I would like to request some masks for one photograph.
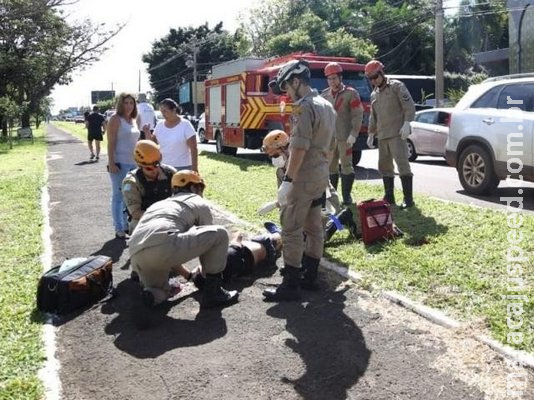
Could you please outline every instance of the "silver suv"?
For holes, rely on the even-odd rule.
[[[534,121],[534,74],[521,74],[487,79],[479,84],[471,86],[453,110],[446,147],[446,162],[457,169],[460,181],[466,192],[477,195],[493,193],[501,181],[507,177],[522,179],[526,181],[534,181],[533,139]]]

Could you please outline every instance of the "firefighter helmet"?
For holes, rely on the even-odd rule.
[[[308,62],[301,60],[293,60],[281,66],[275,79],[269,82],[269,86],[274,94],[278,95],[282,94],[287,91],[283,89],[283,83],[287,81],[296,75],[305,76],[308,80],[310,77],[310,71]]]
[[[136,143],[133,156],[136,163],[141,166],[148,166],[155,165],[159,164],[162,158],[161,151],[160,153],[159,145],[154,142],[150,140],[140,140]]]
[[[376,60],[371,60],[366,64],[365,68],[365,72],[366,76],[375,75],[373,74],[380,73],[378,72],[383,73],[384,67],[384,66],[380,61]]]
[[[340,64],[336,62],[331,62],[327,64],[324,70],[324,74],[326,78],[327,77],[330,75],[335,74],[340,74],[344,71],[343,70]]]
[[[289,144],[289,137],[284,131],[277,129],[271,131],[265,136],[263,140],[262,151],[269,154],[274,150],[285,147]]]
[[[172,178],[171,183],[172,188],[182,188],[186,186],[191,183],[197,184],[201,184],[205,186],[204,180],[203,179],[198,172],[190,170],[180,170],[174,174]]]

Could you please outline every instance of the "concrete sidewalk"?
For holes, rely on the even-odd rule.
[[[86,144],[49,124],[48,130],[50,213],[54,265],[67,258],[101,254],[111,256],[114,261],[114,276],[118,297],[57,322],[57,356],[59,360],[63,399],[192,399],[313,399],[330,400],[353,399],[385,400],[398,399],[504,399],[507,370],[493,352],[465,335],[442,328],[366,292],[359,291],[335,274],[321,273],[322,291],[313,293],[305,293],[303,302],[276,304],[263,302],[261,291],[280,282],[278,272],[261,270],[253,277],[235,283],[233,287],[241,292],[239,304],[224,309],[200,310],[197,291],[189,284],[179,298],[151,315],[151,329],[137,330],[139,311],[138,286],[129,280],[128,250],[124,241],[114,238],[110,208],[111,185],[106,169],[106,155],[98,162],[89,162]],[[240,228],[224,214],[217,213],[217,222],[234,229]]]

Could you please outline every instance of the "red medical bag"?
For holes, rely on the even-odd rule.
[[[394,237],[394,225],[389,202],[382,200],[376,200],[372,199],[358,203],[357,206],[359,213],[361,225],[362,239],[365,244],[370,244],[381,239],[389,239]]]

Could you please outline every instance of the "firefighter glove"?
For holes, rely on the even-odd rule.
[[[406,120],[400,130],[401,139],[406,140],[409,136],[411,133],[411,129],[410,122],[407,121]]]
[[[355,143],[356,139],[353,135],[349,135],[347,139],[347,145],[351,146]]]
[[[257,213],[260,215],[264,215],[270,212],[276,208],[277,207],[277,203],[276,201],[272,201],[264,204],[257,210]]]
[[[278,203],[280,207],[288,205],[290,192],[292,191],[293,186],[292,182],[283,181],[280,186],[278,190],[277,196],[278,198]]]
[[[367,142],[367,146],[370,148],[374,148],[374,134],[369,133],[368,135]]]

